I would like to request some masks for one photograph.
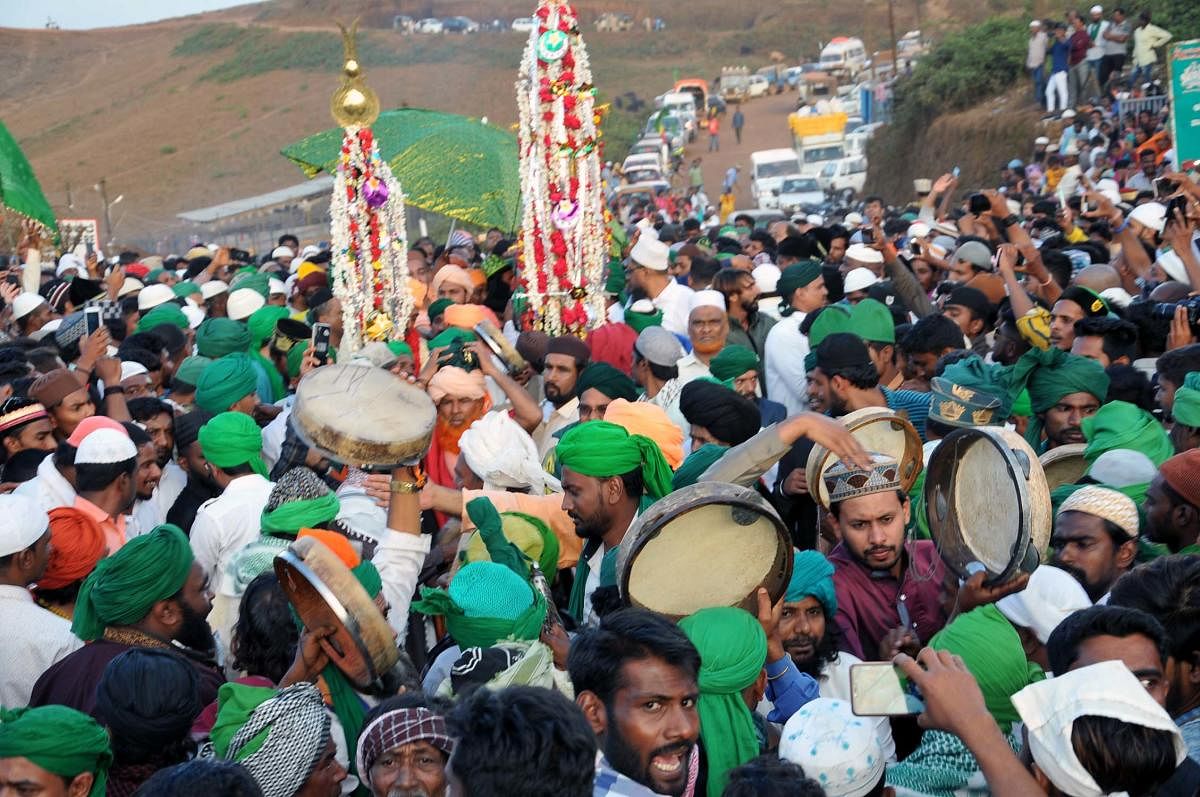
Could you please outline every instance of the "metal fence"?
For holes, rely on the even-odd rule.
[[[1156,95],[1147,97],[1123,99],[1119,101],[1117,110],[1122,118],[1131,116],[1135,118],[1143,111],[1148,111],[1153,115],[1157,115],[1167,103],[1168,99],[1167,95]]]

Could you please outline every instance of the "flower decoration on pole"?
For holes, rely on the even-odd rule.
[[[348,31],[340,22],[345,54],[342,83],[331,99],[331,116],[345,130],[331,200],[331,234],[334,295],[340,299],[343,309],[342,349],[352,352],[368,342],[403,338],[415,305],[408,284],[406,223],[403,193],[387,162],[381,158],[371,129],[380,112],[379,98],[365,82],[356,52],[357,19]]]
[[[565,0],[539,0],[534,27],[523,57],[516,86],[519,115],[519,159],[524,210],[520,254],[521,283],[528,298],[522,326],[539,329],[551,335],[580,334],[605,318],[603,285],[607,244],[600,157],[600,114],[585,45],[580,34],[576,12]]]

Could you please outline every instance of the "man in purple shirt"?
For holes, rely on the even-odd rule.
[[[1076,12],[1072,11],[1069,21],[1072,31],[1068,41],[1069,45],[1068,107],[1073,108],[1086,101],[1085,93],[1087,88],[1090,73],[1086,58],[1088,49],[1093,45],[1083,20]]]
[[[899,466],[894,458],[873,453],[874,466],[868,472],[839,461],[825,473],[830,519],[842,540],[827,557],[833,564],[837,609],[835,618],[842,636],[842,649],[864,660],[889,660],[898,652],[916,653],[946,623],[947,617],[940,598],[945,568],[932,541],[905,542],[905,529],[910,517],[910,504],[899,483]]]

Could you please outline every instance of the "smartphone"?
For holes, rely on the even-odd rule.
[[[1169,197],[1177,191],[1179,187],[1178,183],[1165,177],[1159,177],[1154,180],[1155,197],[1160,199]]]
[[[90,336],[99,330],[103,325],[103,320],[102,316],[103,312],[102,308],[97,306],[91,306],[84,309],[86,335]]]
[[[862,243],[869,245],[875,243],[874,234],[874,229],[869,227],[860,229]]]
[[[860,716],[902,716],[918,714],[924,710],[924,704],[915,686],[899,668],[888,662],[872,662],[850,665],[850,678],[851,704],[853,713]]]
[[[919,241],[915,240],[911,240],[909,244],[910,250],[913,255],[921,255],[921,247]]]
[[[331,333],[331,326],[326,323],[319,323],[314,323],[312,337],[312,347],[319,365],[327,364],[329,352]]]
[[[94,253],[94,249],[93,244],[88,240],[85,244],[86,253],[88,257],[92,256]]]
[[[953,168],[951,173],[954,178],[958,178],[960,175],[960,167],[956,165]]]
[[[1175,211],[1179,210],[1179,215],[1183,217],[1186,224],[1188,198],[1183,195],[1171,197],[1166,205],[1165,214],[1164,218],[1166,223],[1176,223],[1176,215]]]

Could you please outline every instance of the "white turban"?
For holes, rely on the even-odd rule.
[[[70,269],[77,269],[81,275],[87,275],[87,270],[86,265],[82,259],[72,253],[64,253],[59,260],[56,270],[55,275],[60,278]]]
[[[1042,644],[1046,643],[1054,629],[1068,616],[1076,611],[1090,607],[1092,603],[1082,586],[1067,572],[1054,566],[1042,565],[1033,571],[1025,588],[1021,591],[1001,599],[996,605],[1000,612],[1014,625],[1031,629]]]
[[[1025,725],[1033,760],[1059,791],[1078,797],[1103,797],[1104,793],[1076,756],[1072,739],[1073,723],[1082,716],[1107,717],[1134,725],[1170,732],[1174,738],[1176,766],[1187,757],[1187,750],[1178,727],[1164,709],[1160,707],[1121,661],[1111,660],[1088,666],[1027,686],[1010,698]]]
[[[534,494],[544,494],[547,489],[556,493],[561,487],[560,483],[541,467],[533,439],[505,411],[493,411],[476,420],[459,438],[460,454],[465,457],[468,467],[483,480],[485,489],[529,489]]]
[[[0,515],[7,519],[0,526],[0,557],[12,555],[28,548],[39,540],[47,530],[49,521],[47,514],[32,500],[26,496],[14,494],[2,494],[0,498]]]

